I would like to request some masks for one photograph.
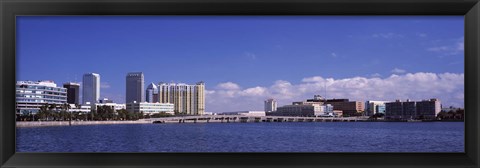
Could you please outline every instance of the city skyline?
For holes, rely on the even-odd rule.
[[[447,106],[463,107],[464,60],[463,55],[463,17],[291,17],[76,17],[21,17],[17,21],[18,31],[18,63],[17,80],[53,80],[58,83],[71,82],[79,82],[82,75],[87,72],[95,72],[102,76],[101,91],[100,95],[122,104],[125,99],[124,74],[135,71],[145,72],[145,83],[172,82],[192,83],[205,80],[206,111],[215,111],[256,110],[263,109],[263,101],[269,98],[277,99],[279,106],[308,98],[316,94],[324,95],[324,84],[328,87],[327,98],[346,98],[362,101],[371,100],[420,99],[439,98]],[[53,59],[63,63],[76,60],[73,64],[79,68],[73,68],[69,63],[60,64],[54,68],[45,67],[39,70],[35,64],[52,62]]]

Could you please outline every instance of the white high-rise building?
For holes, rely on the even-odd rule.
[[[277,102],[273,99],[269,99],[264,101],[264,106],[265,112],[273,112],[277,110]]]
[[[97,103],[100,97],[100,75],[95,73],[87,73],[89,74],[84,74],[83,78],[82,93],[83,93],[82,98],[82,103],[85,104],[87,103],[85,102],[89,102],[92,104]]]
[[[202,81],[194,85],[189,85],[182,83],[161,83],[158,85],[159,95],[159,103],[170,103],[174,104],[174,111],[176,114],[197,115],[203,115],[205,110],[205,94],[204,96],[205,85]]]

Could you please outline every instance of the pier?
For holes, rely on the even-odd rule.
[[[234,115],[213,115],[209,116],[193,116],[171,117],[156,118],[140,119],[143,121],[153,123],[240,123],[261,122],[360,122],[367,121],[369,117],[305,117],[283,116],[256,116]]]

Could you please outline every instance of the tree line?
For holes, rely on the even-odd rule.
[[[70,112],[68,104],[57,105],[51,104],[47,104],[40,107],[39,111],[36,113],[21,114],[17,115],[16,120],[19,121],[109,121],[116,120],[114,121],[131,120],[135,120],[147,118],[169,117],[173,115],[163,112],[150,115],[151,114],[145,114],[142,112],[138,113],[126,111],[125,109],[115,110],[110,106],[97,106],[97,109],[92,109],[89,113],[81,112]]]
[[[439,112],[439,114],[437,114],[437,119],[442,120],[464,120],[465,113],[464,109],[458,109],[454,110],[444,111]]]

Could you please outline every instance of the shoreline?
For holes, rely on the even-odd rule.
[[[142,120],[128,121],[72,121],[70,125],[69,121],[16,121],[16,128],[40,127],[55,126],[68,126],[89,125],[103,125],[108,124],[106,125],[125,124],[181,124],[190,123],[194,124],[195,122],[184,122],[180,123],[177,121],[169,121],[161,123],[154,123],[150,120],[146,119]],[[208,122],[196,122],[197,123],[263,123],[261,122],[229,122],[212,121]],[[359,122],[407,122],[405,121],[392,121],[379,120],[375,121],[356,121]],[[463,122],[465,121],[448,120],[446,121],[420,121],[423,122]],[[264,123],[268,123],[270,122],[266,122]],[[332,121],[327,121],[330,122]],[[413,122],[416,123],[418,122]]]
[[[135,120],[137,121],[73,121],[72,120],[71,125],[69,121],[16,121],[16,128],[35,127],[57,126],[67,126],[87,125],[102,125],[107,124],[111,125],[118,124],[149,124],[153,122],[149,121]]]

